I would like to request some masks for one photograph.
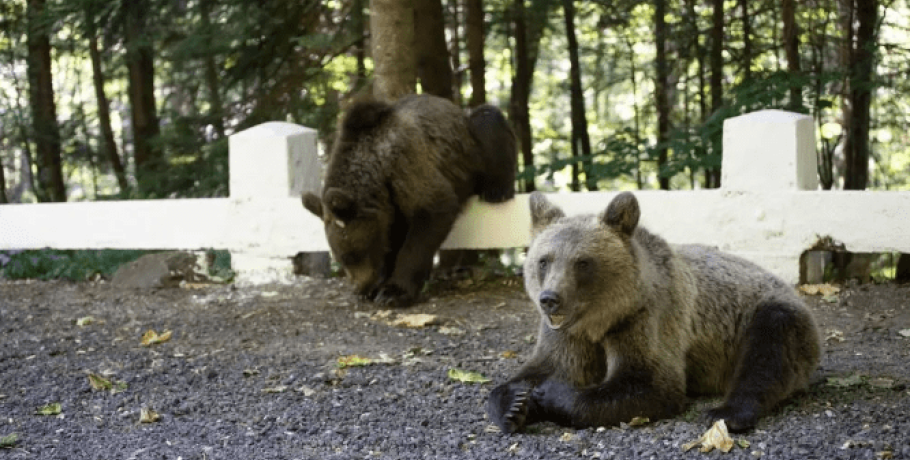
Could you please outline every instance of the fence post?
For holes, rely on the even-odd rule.
[[[723,156],[721,190],[726,192],[762,195],[818,190],[818,186],[814,123],[810,116],[778,110],[761,110],[725,120],[723,134]],[[784,221],[770,215],[776,211],[757,204],[754,213],[758,227],[767,226],[766,230],[757,234],[754,241],[749,242],[750,247],[738,248],[740,254],[794,282],[800,279],[801,263],[820,264],[820,260],[809,257],[802,261],[799,253],[780,247],[773,241],[774,235],[792,230],[797,223]]]
[[[229,156],[230,196],[234,212],[231,221],[231,232],[237,236],[231,239],[232,268],[237,274],[238,282],[259,284],[264,282],[288,280],[294,275],[292,260],[293,254],[285,254],[271,247],[274,240],[273,224],[269,210],[276,208],[269,203],[288,198],[299,200],[303,190],[318,190],[320,186],[321,168],[317,151],[317,132],[312,129],[286,122],[267,122],[229,136]],[[305,212],[301,204],[299,212]],[[323,255],[327,266],[328,257]],[[265,217],[257,220],[258,215]]]

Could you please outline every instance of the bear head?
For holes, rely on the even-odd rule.
[[[638,310],[637,305],[639,276],[633,237],[640,215],[637,199],[630,193],[622,193],[615,197],[602,214],[567,217],[561,209],[550,202],[541,193],[535,192],[530,197],[530,208],[532,220],[532,239],[524,265],[524,278],[526,291],[538,309],[543,324],[551,331],[585,337],[592,341],[601,341],[608,332],[622,325],[623,321]]]
[[[381,280],[385,258],[389,245],[381,243],[389,241],[390,216],[368,200],[360,200],[343,189],[333,187],[325,190],[321,198],[313,193],[305,193],[302,197],[304,207],[323,221],[327,240],[334,258],[342,267],[360,295],[367,295]]]

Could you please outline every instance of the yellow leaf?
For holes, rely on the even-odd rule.
[[[733,447],[734,443],[728,432],[725,422],[721,419],[714,423],[712,427],[707,431],[697,440],[682,446],[683,451],[687,451],[694,447],[701,445],[700,451],[706,453],[716,448],[726,453],[730,451]]]
[[[113,388],[112,382],[105,378],[93,373],[89,373],[88,378],[89,382],[92,389],[101,391],[102,390],[109,390]]]
[[[57,415],[61,413],[62,407],[60,403],[51,403],[41,407],[37,411],[37,415]]]
[[[568,442],[572,440],[573,438],[573,434],[569,432],[564,432],[560,437],[560,441],[564,442]]]
[[[516,352],[512,350],[507,350],[501,353],[501,357],[507,359],[512,359],[517,357],[517,352]]]
[[[0,438],[0,448],[10,448],[14,447],[17,442],[18,438],[18,433],[12,433],[8,435]]]
[[[404,314],[399,316],[390,324],[393,326],[411,328],[422,328],[437,322],[437,318],[436,315],[428,314]]]
[[[336,363],[336,367],[343,369],[349,367],[360,367],[367,366],[373,363],[373,360],[369,358],[356,355],[350,355],[346,356],[339,357]]]
[[[650,421],[648,417],[642,417],[638,416],[640,417],[633,417],[631,421],[627,424],[633,427],[638,426],[642,426],[648,424]]]
[[[482,384],[492,381],[478,372],[464,371],[454,368],[450,368],[448,372],[448,378],[464,383],[478,383]]]
[[[799,290],[804,293],[810,295],[814,295],[831,296],[836,294],[840,291],[840,287],[834,285],[828,284],[806,284],[799,286]]]
[[[84,317],[78,318],[76,321],[76,325],[81,327],[83,326],[87,326],[92,324],[95,322],[95,318],[91,316],[86,316]]]
[[[140,423],[152,423],[157,421],[160,419],[160,415],[155,411],[151,408],[143,407],[140,411]]]
[[[161,343],[168,341],[171,337],[173,331],[167,330],[159,335],[154,330],[150,329],[145,333],[144,333],[141,339],[141,344],[144,346],[148,346]]]

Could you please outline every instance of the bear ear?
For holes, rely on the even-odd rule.
[[[535,236],[552,223],[560,218],[565,216],[564,212],[558,207],[549,202],[543,194],[539,192],[533,192],[530,196],[529,201],[532,223],[532,236]]]
[[[640,216],[640,210],[636,197],[630,192],[622,192],[612,200],[605,211],[602,216],[602,222],[607,226],[625,235],[631,235],[637,226]]]
[[[339,188],[329,188],[324,195],[323,202],[326,208],[336,217],[342,222],[346,222],[351,220],[355,217],[357,210],[357,205],[353,197],[347,192]],[[338,225],[343,227],[343,224]]]
[[[313,214],[320,218],[324,217],[323,216],[323,209],[321,200],[318,196],[309,192],[307,192],[302,195],[302,200],[303,206]]]
[[[352,105],[344,117],[342,124],[342,131],[346,138],[352,138],[361,133],[367,133],[379,125],[394,111],[394,107],[384,102],[372,100],[359,101]]]

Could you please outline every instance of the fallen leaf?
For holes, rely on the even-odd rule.
[[[876,378],[869,381],[869,383],[872,387],[884,389],[891,389],[894,385],[894,380],[889,378]]]
[[[507,350],[501,353],[501,357],[507,359],[513,359],[517,357],[517,352],[513,350]]]
[[[37,415],[57,415],[61,413],[62,407],[60,403],[51,403],[41,407],[37,411]]]
[[[141,337],[141,344],[144,346],[148,346],[161,343],[168,341],[171,337],[173,331],[167,330],[159,335],[154,330],[150,329]]]
[[[749,441],[745,439],[738,439],[736,442],[739,447],[745,449],[749,447],[751,445]]]
[[[260,293],[260,296],[264,298],[269,298],[278,296],[280,294],[276,291],[266,291]]]
[[[436,315],[428,314],[401,314],[391,324],[392,326],[410,328],[422,328],[432,324],[435,324],[438,320]]]
[[[351,367],[360,367],[367,366],[373,363],[373,360],[369,358],[356,355],[350,355],[346,356],[339,357],[336,363],[336,367],[340,369]]]
[[[894,458],[893,453],[892,451],[881,451],[876,453],[877,458],[885,460],[890,460]]]
[[[571,432],[565,432],[559,437],[560,441],[564,442],[568,442],[572,440],[574,436]]]
[[[828,377],[827,382],[828,386],[843,388],[860,385],[863,383],[863,376],[860,374],[853,374],[847,377]]]
[[[285,392],[288,388],[288,386],[284,385],[278,385],[280,386],[263,388],[261,391],[264,393],[281,393]]]
[[[255,375],[259,375],[260,371],[255,369],[244,369],[242,373],[244,377],[250,377]]]
[[[157,421],[160,419],[160,415],[155,411],[151,408],[143,407],[140,411],[140,418],[139,423],[152,423]]]
[[[829,329],[826,336],[825,341],[833,340],[838,342],[842,342],[845,340],[843,336],[843,331],[836,329]]]
[[[642,426],[648,424],[650,421],[648,417],[643,417],[637,416],[639,417],[633,417],[632,420],[627,424],[630,426],[634,427],[638,426]]]
[[[18,440],[18,436],[15,432],[1,438],[0,439],[0,448],[13,448]]]
[[[701,445],[700,451],[706,453],[711,451],[716,448],[727,453],[733,448],[734,443],[728,432],[725,422],[721,419],[714,423],[712,427],[707,431],[697,440],[682,446],[683,451],[687,451],[694,447]]]
[[[91,372],[88,376],[89,383],[92,389],[100,391],[106,390],[110,390],[114,387],[111,381]]]
[[[302,393],[305,397],[309,397],[313,396],[316,392],[316,390],[305,385],[295,389],[296,392],[298,392]]]
[[[460,369],[450,368],[448,372],[448,378],[464,383],[478,383],[482,384],[492,381],[490,379],[477,372],[458,370]]]
[[[465,335],[466,331],[462,328],[452,327],[443,326],[439,328],[438,332],[444,335],[457,336]]]
[[[78,318],[76,321],[76,325],[81,327],[83,326],[87,326],[92,324],[95,322],[95,318],[91,316],[86,316],[84,317]]]
[[[898,332],[901,336],[906,337],[910,337],[910,329],[903,329]]]
[[[828,284],[807,284],[799,286],[799,290],[804,293],[810,295],[815,295],[830,296],[836,294],[840,291],[840,287],[834,285]]]

